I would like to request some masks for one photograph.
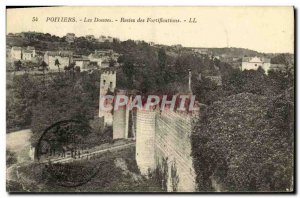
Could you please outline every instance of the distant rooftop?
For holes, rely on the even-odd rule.
[[[69,51],[48,51],[44,54],[50,56],[55,56],[68,57],[73,55],[73,53]]]
[[[259,62],[270,63],[270,59],[263,57],[243,57],[242,62]]]
[[[12,50],[17,51],[21,51],[22,49],[23,48],[19,47],[14,46],[13,48],[12,46]]]

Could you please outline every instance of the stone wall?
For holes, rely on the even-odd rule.
[[[168,191],[193,192],[196,190],[196,175],[193,166],[193,162],[191,154],[192,149],[190,139],[192,131],[193,115],[186,113],[180,113],[172,111],[137,111],[136,127],[136,160],[142,175],[147,175],[151,172],[155,173],[159,168],[167,171],[166,178],[161,178],[161,182],[165,184]]]
[[[48,65],[50,70],[58,70],[58,67],[55,65],[55,61],[58,60],[60,64],[60,66],[59,66],[61,71],[64,71],[64,67],[67,66],[69,66],[70,62],[72,61],[70,57],[54,56],[50,56],[44,55],[48,58],[45,58],[45,61]]]
[[[193,119],[192,115],[185,113],[177,113],[173,111],[163,111],[157,114],[156,119],[156,125],[155,148],[156,153],[155,156],[157,165],[161,165],[163,159],[167,160],[168,168],[167,190],[170,191],[188,192],[192,192],[196,190],[196,177],[195,172],[193,166],[193,161],[191,155],[191,142],[190,138],[192,130],[192,125]]]

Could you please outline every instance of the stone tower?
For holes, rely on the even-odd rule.
[[[136,161],[142,175],[148,176],[149,171],[151,172],[156,168],[155,157],[155,137],[156,113],[155,111],[139,110],[137,111],[136,124]]]
[[[107,70],[109,71],[105,71],[101,74],[100,81],[100,94],[99,103],[101,103],[100,102],[101,98],[109,93],[113,93],[115,91],[116,85],[116,71]],[[99,115],[100,119],[102,116],[104,119],[104,126],[112,126],[113,121],[113,117],[112,112],[109,112],[101,110],[100,105],[101,104],[99,104]],[[112,108],[113,103],[112,99],[111,101],[107,101],[107,106],[111,106]]]

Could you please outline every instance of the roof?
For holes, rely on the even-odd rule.
[[[89,58],[84,56],[82,57],[73,58],[74,61],[91,61],[88,59]]]
[[[105,60],[103,60],[102,63],[109,63],[109,61]]]
[[[84,37],[89,38],[95,38],[95,36],[93,35],[87,35]]]
[[[35,50],[35,48],[31,46],[29,46],[28,45],[27,50]]]
[[[23,49],[20,47],[12,47],[12,50],[17,51],[19,51]]]
[[[89,55],[89,58],[94,59],[102,59],[102,56],[98,55],[100,54],[95,54],[93,53]]]
[[[94,58],[103,58],[105,56],[109,56],[113,54],[113,51],[111,50],[105,50],[107,51],[101,50],[95,50],[95,52],[89,55],[89,57]]]
[[[33,53],[33,50],[29,50],[25,49],[24,51],[23,49],[23,53],[31,53],[29,54]]]
[[[111,49],[107,49],[109,50],[95,50],[94,54],[95,53],[101,53],[99,54],[103,53],[101,54],[110,53],[108,54],[115,52]]]
[[[50,56],[55,56],[68,57],[73,55],[73,53],[69,51],[48,51],[44,54]]]
[[[263,57],[243,57],[242,62],[250,62],[254,63],[259,62],[259,63],[263,62],[266,63],[270,63],[270,59]]]

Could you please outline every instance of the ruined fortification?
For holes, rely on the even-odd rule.
[[[193,161],[191,155],[191,143],[190,136],[191,136],[193,120],[195,115],[186,112],[164,111],[154,111],[150,112],[142,111],[137,111],[136,150],[136,160],[140,170],[143,175],[156,174],[158,170],[163,176],[161,179],[165,184],[168,191],[187,191],[192,192],[196,190],[196,183],[195,179],[196,177],[193,166]]]
[[[128,133],[129,131],[129,117],[130,113],[128,108],[121,108],[116,111],[113,112],[113,139],[120,139],[125,138],[125,139],[129,137]],[[128,93],[124,90],[120,90],[116,91],[115,95],[125,95]]]
[[[196,177],[193,165],[193,161],[191,155],[191,136],[194,118],[198,115],[198,112],[187,112],[168,110],[163,111],[157,110],[140,110],[130,111],[125,108],[121,109],[110,114],[101,114],[104,118],[107,121],[111,119],[113,126],[113,139],[134,137],[136,141],[136,161],[142,175],[149,177],[160,175],[162,186],[166,191],[192,192],[196,190]],[[101,81],[111,79],[116,79],[111,74],[103,73],[101,76]],[[124,94],[126,91],[115,90],[115,94]],[[101,89],[99,93],[103,93]],[[104,117],[108,115],[108,119]]]

